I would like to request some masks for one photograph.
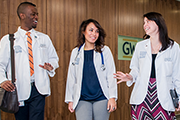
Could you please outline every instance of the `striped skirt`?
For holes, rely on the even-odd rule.
[[[154,78],[150,78],[149,84],[148,87],[148,91],[144,101],[139,105],[131,105],[131,116],[132,120],[176,120],[175,113],[173,112],[164,110],[161,105],[159,101],[157,96],[156,79]]]

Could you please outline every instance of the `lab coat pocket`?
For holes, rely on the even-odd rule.
[[[48,51],[46,45],[47,44],[40,44],[39,50],[40,52],[40,56],[42,59],[41,63],[42,61],[41,65],[42,64],[46,63],[44,62],[48,63],[49,62],[48,55]]]
[[[145,60],[145,58],[139,58],[139,64],[140,68],[143,68]]]

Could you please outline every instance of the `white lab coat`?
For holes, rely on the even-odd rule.
[[[48,35],[46,35],[37,31],[36,32],[33,28],[31,35],[32,38],[34,43],[33,44],[33,49],[34,67],[34,71],[35,85],[40,94],[45,95],[50,95],[50,83],[48,73],[52,78],[55,74],[55,69],[58,68],[58,62],[59,58],[58,57],[55,49]],[[18,95],[18,97],[19,101],[23,101],[28,99],[30,96],[31,88],[30,73],[29,62],[27,45],[26,45],[25,41],[19,31],[21,27],[19,27],[17,32],[14,34],[15,39],[14,43],[15,59],[15,72],[16,84]],[[9,79],[11,79],[10,60],[10,46],[9,35],[5,35],[1,40],[0,59],[0,83],[1,83]],[[54,69],[50,72],[40,67],[39,68],[39,64],[44,65],[44,62],[48,62],[52,65]],[[6,78],[5,73],[6,70],[8,78]]]
[[[65,101],[66,103],[71,102],[73,102],[73,108],[74,110],[77,105],[81,94],[81,88],[83,71],[84,57],[84,45],[80,48],[79,54],[77,57],[78,49],[77,47],[72,50],[71,56],[69,64],[68,74],[67,78],[66,89]],[[104,46],[103,51],[104,63],[106,68],[103,72],[101,69],[102,62],[101,59],[101,54],[98,52],[94,51],[94,64],[95,68],[98,78],[100,85],[104,94],[107,99],[112,98],[116,98],[117,100],[117,83],[116,85],[117,80],[114,78],[113,73],[115,73],[115,66],[112,54],[109,48],[110,47]],[[80,61],[75,65],[71,64],[76,62],[75,59],[76,55],[78,60]]]
[[[157,87],[157,95],[160,102],[160,103],[165,110],[170,111],[174,111],[175,109],[169,92],[174,86],[176,89],[178,94],[180,94],[180,51],[179,46],[175,41],[173,46],[168,48],[164,51],[158,53],[155,60],[156,83]],[[137,105],[142,103],[147,93],[148,88],[148,84],[150,77],[151,72],[152,60],[151,48],[150,39],[148,39],[137,43],[131,62],[130,67],[131,70],[130,73],[133,77],[133,81],[128,81],[126,85],[131,86],[135,81],[135,83],[130,99],[130,104],[135,104]]]

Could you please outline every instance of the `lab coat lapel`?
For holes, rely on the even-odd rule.
[[[152,59],[151,51],[151,47],[150,40],[147,40],[147,43],[145,44],[145,48],[147,52],[148,57],[151,59]]]
[[[15,38],[14,45],[15,46],[20,46],[22,49],[23,50],[27,53],[26,43],[25,42],[21,36],[20,38],[20,34],[16,32],[14,38]]]
[[[99,57],[100,53],[94,50],[94,55],[93,53],[94,57],[93,55],[93,60],[96,72],[98,71],[98,65],[100,65],[100,62],[98,61],[101,61],[101,57],[99,60]]]
[[[166,50],[159,52],[158,51],[157,58],[161,56],[165,53],[168,52],[166,51],[172,47],[167,48]]]
[[[83,61],[82,63],[81,61],[81,63],[83,67],[84,61],[84,48],[85,44],[83,44],[79,52],[79,59]]]
[[[33,36],[35,38],[33,39],[34,41],[33,47],[36,43],[37,42],[38,44],[39,37],[36,31],[35,32]]]
[[[163,63],[162,60],[164,60],[162,56],[164,54],[168,51],[168,49],[172,48],[170,47],[165,50],[161,52],[158,52],[156,59],[156,67],[158,67]]]
[[[76,80],[80,82],[80,84],[81,84],[83,72],[84,60],[84,45],[85,45],[84,43],[79,52],[78,58],[79,58],[78,74],[79,72],[80,78]]]

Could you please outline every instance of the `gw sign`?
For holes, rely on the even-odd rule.
[[[138,38],[137,38],[125,36],[118,35],[118,60],[131,60],[133,53],[134,52],[136,43],[144,39]]]

